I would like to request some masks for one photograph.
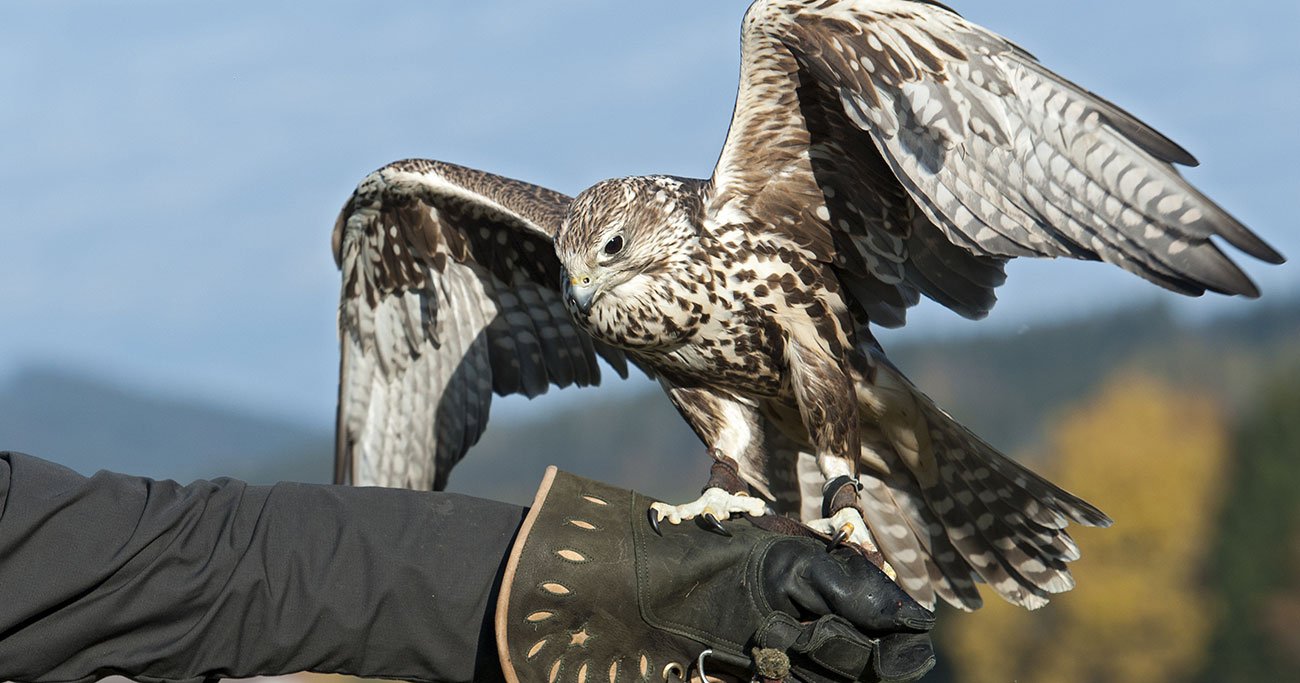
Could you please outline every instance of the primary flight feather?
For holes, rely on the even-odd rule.
[[[731,126],[712,178],[636,177],[603,181],[573,199],[529,184],[440,162],[398,161],[366,177],[344,208],[334,230],[334,252],[343,274],[340,326],[342,347],[336,478],[345,483],[438,488],[485,427],[492,393],[538,395],[550,385],[596,384],[602,356],[623,375],[629,360],[655,377],[716,459],[708,493],[693,504],[655,507],[670,523],[695,515],[759,512],[765,505],[879,550],[903,587],[927,606],[941,598],[965,610],[980,606],[980,581],[1010,601],[1033,608],[1073,585],[1066,563],[1079,556],[1065,526],[1109,524],[1104,514],[1004,456],[950,418],[888,362],[869,325],[898,326],[923,295],[973,319],[989,313],[1009,258],[1035,256],[1107,261],[1178,293],[1259,294],[1212,238],[1273,264],[1283,257],[1184,180],[1174,165],[1196,163],[1185,150],[1112,104],[1050,72],[1026,52],[937,3],[912,0],[759,0],[744,15],[740,88]]]

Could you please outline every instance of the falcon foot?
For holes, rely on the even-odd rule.
[[[832,537],[827,551],[842,545],[854,546],[882,570],[892,580],[896,580],[897,574],[885,559],[874,542],[868,527],[857,507],[844,507],[829,517],[810,521],[807,525],[814,530]]]
[[[762,500],[741,494],[731,494],[719,488],[707,488],[697,501],[676,506],[658,502],[652,504],[648,512],[651,525],[658,533],[661,522],[666,521],[671,524],[680,524],[683,520],[696,519],[706,528],[722,535],[730,535],[719,520],[729,518],[732,514],[740,513],[756,516],[765,514],[766,505]]]

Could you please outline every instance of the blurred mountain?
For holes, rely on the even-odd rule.
[[[56,461],[85,474],[105,469],[181,481],[229,476],[260,483],[290,480],[325,482],[331,477],[332,434],[230,406],[215,405],[198,400],[143,392],[63,368],[42,364],[22,370],[0,388],[0,449],[21,451]]]
[[[1039,440],[1051,418],[1118,369],[1136,366],[1177,386],[1211,387],[1230,409],[1240,405],[1279,367],[1300,364],[1300,298],[1247,307],[1247,312],[1198,322],[1181,321],[1164,307],[1150,306],[1021,330],[885,345],[891,358],[946,409],[998,447],[1015,454]],[[332,432],[232,406],[135,390],[64,368],[40,364],[21,371],[0,386],[0,448],[31,452],[87,473],[103,468],[181,480],[229,475],[257,482],[284,480],[327,482],[331,472]],[[451,475],[450,489],[527,504],[546,464],[556,464],[583,475],[637,488],[668,499],[692,495],[706,478],[707,463],[702,446],[659,390],[650,388],[588,403],[573,400],[548,409],[543,400],[527,419],[493,422],[480,443]]]
[[[885,346],[891,358],[933,399],[978,434],[1008,453],[1019,453],[1042,438],[1054,415],[1087,395],[1114,372],[1134,369],[1179,386],[1208,388],[1234,413],[1247,406],[1262,383],[1284,368],[1300,364],[1300,298],[1277,298],[1268,302],[1243,303],[1242,311],[1197,322],[1182,320],[1164,305],[1138,306],[1103,315],[1028,328],[1021,331]]]
[[[1004,452],[1029,457],[1055,418],[1119,370],[1139,370],[1178,387],[1207,387],[1233,412],[1242,409],[1259,386],[1283,367],[1300,367],[1300,298],[1254,305],[1245,312],[1198,322],[1183,321],[1164,306],[1140,306],[1113,313],[1015,331],[894,344],[884,341],[889,357],[946,410]],[[540,417],[492,427],[451,476],[449,488],[477,495],[505,497],[525,505],[544,466],[554,463],[581,474],[637,488],[652,495],[676,500],[696,493],[708,475],[704,449],[659,390],[651,389],[625,399],[537,413]]]

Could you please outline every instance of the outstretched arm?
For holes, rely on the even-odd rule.
[[[452,494],[290,484],[257,487],[226,479],[187,485],[102,472],[89,478],[32,456],[0,452],[0,632],[0,679],[32,682],[89,680],[116,673],[167,680],[280,674],[308,670],[411,680],[467,681],[501,679],[491,624],[502,564],[526,510],[516,506]]]
[[[317,671],[416,681],[489,681],[505,679],[500,658],[510,662],[510,683],[583,680],[588,658],[609,655],[645,669],[651,659],[672,661],[680,674],[708,648],[722,668],[743,674],[749,665],[747,643],[788,653],[788,665],[801,672],[812,655],[824,680],[914,680],[933,664],[927,635],[933,617],[866,563],[830,557],[821,544],[734,525],[727,540],[692,527],[678,527],[654,537],[643,514],[650,501],[625,490],[550,472],[527,519],[523,508],[454,494],[296,484],[258,487],[227,479],[185,485],[103,472],[89,478],[32,456],[0,452],[0,679],[32,683],[88,681],[119,673],[139,680],[180,681]],[[688,633],[663,628],[662,611],[691,628]],[[579,624],[553,639],[562,613]],[[563,607],[528,608],[558,594]],[[833,652],[820,649],[829,636],[842,646]],[[693,594],[685,613],[673,608]]]

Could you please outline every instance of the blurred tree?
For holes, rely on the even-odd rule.
[[[1203,667],[1215,612],[1203,586],[1221,499],[1221,484],[1228,451],[1227,431],[1219,409],[1208,396],[1173,387],[1138,374],[1124,373],[1108,381],[1092,401],[1067,414],[1051,435],[1052,478],[1096,503],[1117,521],[1109,530],[1078,529],[1075,535],[1084,557],[1073,565],[1078,588],[1031,614],[993,598],[974,615],[953,615],[947,621],[947,644],[960,680],[971,683],[1104,681],[1108,683],[1182,681]]]
[[[1278,376],[1258,394],[1258,403],[1239,421],[1234,438],[1237,460],[1221,520],[1212,581],[1216,593],[1223,597],[1224,610],[1213,637],[1210,659],[1199,680],[1220,683],[1294,680],[1300,668],[1300,367]]]

